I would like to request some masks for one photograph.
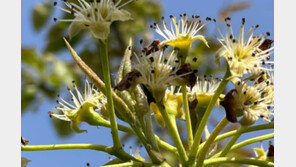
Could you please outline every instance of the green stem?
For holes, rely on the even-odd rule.
[[[118,128],[116,120],[115,112],[114,108],[112,95],[110,74],[109,67],[108,54],[108,50],[107,45],[108,45],[107,41],[108,40],[104,41],[99,40],[99,48],[101,61],[103,74],[106,88],[107,106],[110,116],[111,128],[111,132],[113,140],[113,144],[114,150],[117,150],[121,148],[122,147],[118,132]]]
[[[207,108],[208,107],[205,107],[197,105],[196,109],[197,117],[197,122],[195,132],[196,133],[197,128],[198,128],[201,121]]]
[[[216,127],[213,131],[210,136],[206,141],[204,147],[202,149],[198,150],[198,156],[199,154],[196,165],[197,167],[201,167],[206,156],[210,147],[212,144],[214,140],[218,135],[224,128],[228,123],[229,122],[225,116]]]
[[[188,101],[188,97],[187,92],[186,85],[182,85],[183,102],[184,105],[185,115],[187,129],[188,139],[188,148],[190,149],[193,143],[193,136],[191,122],[189,107]]]
[[[247,145],[261,141],[266,140],[273,138],[274,138],[274,133],[272,133],[264,135],[249,139],[246,140],[232,146],[229,151],[232,151],[238,149]],[[222,151],[219,152],[212,157],[210,158],[215,158],[221,156]]]
[[[146,124],[147,122],[146,129],[146,134],[148,141],[150,141],[151,144],[153,149],[157,151],[159,151],[159,150],[155,137],[153,129],[151,114],[151,110],[149,109],[147,116],[147,119]]]
[[[193,144],[191,149],[189,153],[189,163],[193,163],[197,155],[197,151],[199,147],[201,138],[202,138],[202,134],[205,127],[208,119],[218,99],[220,95],[223,91],[227,84],[229,80],[228,79],[231,75],[228,64],[227,67],[227,69],[223,79],[222,80],[220,84],[210,102],[202,119],[199,125],[195,135]]]
[[[258,125],[250,127],[249,127],[242,132],[242,133],[246,133],[255,131],[262,130],[270,129],[274,128],[274,123],[268,123],[266,124]],[[214,142],[216,142],[232,136],[236,134],[238,130],[234,130],[220,135],[218,136],[217,137]],[[203,147],[204,143],[199,146],[202,147]]]
[[[274,128],[274,123],[268,123],[266,124],[258,125],[250,127],[249,127],[242,132],[242,133],[246,133],[255,131],[262,130],[270,129]],[[214,141],[215,142],[222,140],[229,137],[234,136],[237,132],[239,130],[235,130],[225,133],[222,134],[216,137]],[[205,142],[201,144],[198,150],[198,154],[203,147],[204,147],[205,143]]]
[[[237,132],[231,139],[222,151],[220,155],[220,157],[222,157],[226,156],[228,152],[229,152],[231,148],[235,143],[241,135],[244,130],[247,129],[247,126],[242,126]]]
[[[176,125],[174,118],[170,118],[168,114],[165,110],[163,105],[161,103],[157,103],[157,105],[161,113],[166,125],[173,140],[175,144],[179,154],[180,158],[180,160],[183,166],[185,166],[187,159],[188,159],[184,148],[182,142],[177,128]]]
[[[121,98],[113,91],[112,90],[112,95],[113,97],[116,110],[118,110],[118,114],[122,117],[124,121],[128,122],[130,126],[131,126],[135,133],[143,144],[148,153],[149,154],[153,154],[150,151],[149,147],[148,147],[146,139],[141,129],[139,124],[134,115],[132,112]],[[64,40],[73,58],[78,65],[90,79],[100,91],[106,95],[107,94],[106,87],[106,86],[100,78],[94,73],[92,69],[88,67],[88,66],[77,54],[64,37]],[[170,146],[169,150],[174,150],[174,147],[168,144],[163,141],[158,140],[160,146]]]
[[[262,167],[274,167],[274,163],[266,161],[259,160],[248,158],[242,158],[230,157],[232,158],[226,157],[220,157],[218,158],[208,159],[204,161],[204,166],[207,166],[217,164],[233,163],[238,164],[245,164],[254,165]]]
[[[21,149],[23,151],[40,151],[57,150],[76,149],[84,149],[100,151],[106,152],[106,153],[115,155],[118,158],[122,160],[131,160],[140,161],[138,160],[132,156],[126,153],[125,153],[123,149],[117,150],[115,153],[112,148],[107,146],[102,145],[88,144],[55,144],[53,145],[29,145],[23,146],[22,144]]]

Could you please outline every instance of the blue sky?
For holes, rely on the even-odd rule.
[[[88,129],[88,133],[76,134],[73,135],[68,138],[59,138],[55,132],[50,119],[49,118],[47,112],[55,106],[55,101],[46,101],[40,108],[38,112],[28,112],[22,116],[22,135],[27,137],[32,145],[43,144],[81,143],[88,143],[108,145],[112,145],[110,130],[105,128],[90,127],[84,124],[83,123],[82,128]],[[100,152],[83,150],[64,150],[62,151],[27,152],[22,152],[22,156],[32,161],[28,163],[28,167],[41,167],[64,166],[79,167],[86,166],[87,161],[93,166],[99,166],[108,161],[109,155]],[[187,0],[164,0],[159,2],[163,4],[165,13],[164,16],[175,15],[186,12],[190,15],[193,14],[198,14],[204,17],[215,17],[220,9],[230,3],[236,1],[222,0],[211,0],[207,1]],[[264,0],[256,1],[252,1],[252,7],[247,10],[239,12],[232,16],[232,23],[234,27],[238,27],[241,18],[245,17],[247,21],[246,25],[252,25],[259,24],[260,26],[257,33],[263,33],[267,31],[271,32],[271,38],[273,38],[274,22],[274,5],[272,0]],[[41,2],[41,0],[32,0],[28,1],[23,1],[21,14],[22,22],[22,46],[33,46],[40,50],[44,47],[45,31],[38,33],[34,32],[30,21],[32,8],[36,4]],[[224,113],[225,112],[219,112],[216,117],[222,118]],[[210,31],[215,32],[215,28],[211,28]],[[126,143],[126,147],[127,149],[130,143]],[[52,20],[49,24],[53,24]],[[243,135],[242,139],[246,137]],[[258,147],[260,144],[256,144]]]

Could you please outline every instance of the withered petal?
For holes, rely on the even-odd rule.
[[[268,49],[272,47],[271,46],[274,41],[270,39],[265,39],[263,43],[259,46],[259,49],[263,50],[263,51]]]
[[[237,121],[237,117],[233,107],[234,105],[234,101],[233,92],[237,91],[234,89],[230,91],[229,91],[225,97],[224,100],[219,103],[224,107],[226,114],[226,116],[227,120],[233,123],[236,123]]]
[[[26,145],[30,142],[28,140],[21,136],[21,143],[24,145]]]
[[[274,145],[270,144],[268,149],[267,156],[268,157],[274,157]]]
[[[183,64],[179,67],[179,68],[176,73],[176,75],[180,75],[188,73],[187,75],[183,76],[181,77],[185,79],[186,79],[187,82],[190,87],[192,88],[195,84],[197,80],[197,78],[189,63],[185,63]]]
[[[157,39],[156,39],[147,47],[149,48],[145,48],[145,50],[146,56],[150,55],[152,52],[156,52],[160,50],[160,41]]]
[[[116,90],[122,91],[125,90],[129,89],[132,85],[134,85],[136,79],[140,77],[141,75],[141,73],[139,71],[135,70],[134,70],[130,72],[124,77],[122,79],[114,88]]]

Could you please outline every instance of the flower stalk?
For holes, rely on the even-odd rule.
[[[107,106],[109,112],[110,118],[111,128],[111,132],[113,140],[113,144],[114,150],[117,150],[121,148],[122,147],[118,132],[118,128],[116,119],[113,101],[111,89],[111,83],[109,67],[108,55],[108,51],[107,46],[108,44],[106,39],[105,41],[99,40],[99,45],[100,55],[104,79],[105,84],[106,88]]]
[[[248,126],[241,126],[241,127],[231,139],[228,143],[223,150],[220,155],[220,157],[222,157],[226,156],[228,152],[229,152],[231,148],[235,143],[241,135],[244,130],[247,129]]]
[[[232,146],[229,151],[232,151],[238,149],[247,145],[251,145],[250,144],[265,140],[267,140],[273,138],[274,138],[274,133],[269,133],[271,134],[268,134],[256,137],[249,139],[246,140]],[[220,156],[221,156],[222,151],[219,152],[210,158],[216,158]]]
[[[52,145],[31,145],[21,146],[21,150],[24,151],[39,151],[58,150],[77,149],[85,149],[92,150],[101,151],[105,152],[109,154],[112,154],[122,160],[129,161],[129,160],[140,161],[138,160],[129,154],[128,154],[122,149],[118,150],[115,152],[114,152],[112,147],[104,146],[105,145],[87,144],[54,144]]]
[[[206,141],[203,147],[204,148],[199,149],[198,152],[198,156],[199,154],[196,165],[197,167],[202,166],[204,159],[205,159],[209,149],[212,144],[213,144],[214,140],[218,135],[225,127],[228,123],[229,122],[225,116],[216,127],[213,131],[210,136]]]
[[[186,85],[182,85],[183,101],[184,108],[185,112],[185,116],[187,129],[188,139],[188,146],[190,149],[193,143],[193,135],[191,123],[190,113],[189,109],[188,100],[187,90]]]
[[[208,119],[212,111],[214,106],[215,106],[216,102],[220,95],[223,91],[227,84],[231,75],[228,64],[227,66],[227,69],[223,79],[222,80],[220,84],[210,102],[202,119],[197,130],[195,135],[193,144],[189,153],[189,163],[193,163],[194,160],[197,155],[197,151],[199,147],[203,131],[206,125]]]
[[[208,166],[216,164],[223,164],[228,163],[241,164],[256,165],[262,167],[274,167],[274,163],[266,161],[258,160],[249,158],[245,158],[227,157],[220,157],[218,158],[208,159],[204,161],[204,166]]]
[[[164,107],[163,104],[159,103],[157,103],[157,105],[164,119],[166,125],[173,140],[175,144],[179,154],[180,160],[183,166],[185,166],[186,162],[188,158],[187,156],[181,140],[176,124],[175,119],[174,117],[170,117],[167,112],[166,112]]]

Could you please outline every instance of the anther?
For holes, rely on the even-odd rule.
[[[211,21],[211,19],[212,18],[208,17],[207,16],[206,21]]]
[[[151,62],[154,62],[154,58],[152,57],[149,58]]]
[[[259,26],[258,23],[255,27],[256,28],[260,27]]]
[[[270,32],[266,32],[266,35],[269,36],[271,35]]]
[[[54,2],[53,5],[56,6],[57,4],[57,2]]]
[[[192,59],[195,63],[197,60],[197,58],[195,57]]]
[[[245,18],[242,18],[242,23],[244,26],[245,22]]]
[[[225,20],[226,21],[230,20],[229,21],[232,19],[230,17],[226,17]]]
[[[58,21],[57,20],[57,18],[53,18],[54,22]]]

